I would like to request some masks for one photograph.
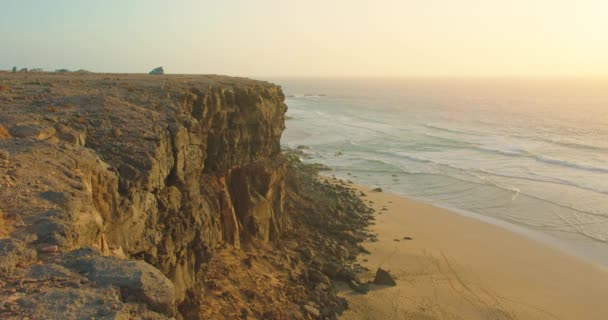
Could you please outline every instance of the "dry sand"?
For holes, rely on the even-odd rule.
[[[608,319],[608,269],[576,258],[507,230],[487,223],[389,193],[371,192],[368,188],[360,187],[367,195],[366,199],[374,202],[373,207],[379,211],[373,231],[379,234],[379,242],[367,242],[363,244],[372,254],[359,257],[363,265],[374,271],[379,267],[390,270],[397,278],[397,287],[373,287],[367,295],[358,294],[346,289],[342,294],[349,299],[350,308],[341,319],[568,319],[581,320]],[[386,205],[387,211],[380,211]],[[407,236],[413,240],[403,240]]]

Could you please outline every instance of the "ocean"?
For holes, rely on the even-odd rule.
[[[332,79],[290,78],[270,80],[283,87],[289,109],[282,144],[287,147],[307,146],[308,162],[324,163],[332,169],[328,174],[360,184],[379,186],[386,190],[495,223],[557,247],[572,254],[608,266],[608,79],[457,79]]]

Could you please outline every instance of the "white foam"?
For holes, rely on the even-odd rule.
[[[603,173],[608,173],[608,167],[598,167],[579,163],[575,162],[553,158],[546,156],[541,155],[534,158],[539,161],[551,164],[557,165],[589,171]]]

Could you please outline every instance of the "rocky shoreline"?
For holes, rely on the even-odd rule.
[[[10,319],[217,319],[230,318],[255,319],[334,319],[348,306],[336,293],[331,281],[342,280],[361,291],[366,291],[357,274],[367,271],[354,263],[356,255],[366,251],[357,243],[371,236],[365,231],[373,214],[350,187],[318,179],[318,167],[302,164],[295,153],[280,151],[280,137],[284,126],[285,100],[280,88],[265,82],[217,76],[158,76],[94,74],[0,74],[0,279],[0,317]]]

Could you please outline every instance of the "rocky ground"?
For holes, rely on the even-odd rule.
[[[253,242],[237,251],[227,249],[212,259],[209,276],[206,285],[208,296],[215,298],[205,300],[203,319],[227,318],[260,319],[335,319],[348,307],[345,299],[338,297],[334,285],[336,281],[350,283],[353,288],[365,293],[367,285],[360,278],[369,272],[355,262],[356,255],[366,252],[358,243],[372,236],[365,231],[372,218],[372,212],[357,196],[355,190],[338,182],[326,181],[318,177],[318,166],[303,164],[295,153],[288,152],[288,159],[286,208],[292,215],[293,227],[288,230],[278,242],[265,244]]]
[[[232,318],[255,319],[333,319],[347,306],[344,300],[337,297],[331,281],[344,281],[360,293],[368,290],[358,275],[366,272],[354,263],[354,257],[364,250],[357,243],[370,235],[364,232],[372,213],[348,186],[318,179],[318,166],[303,165],[293,153],[282,154],[280,144],[286,108],[281,88],[265,82],[217,76],[168,76],[93,74],[0,73],[0,319],[216,319]]]

